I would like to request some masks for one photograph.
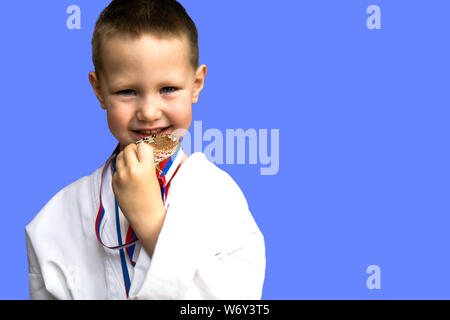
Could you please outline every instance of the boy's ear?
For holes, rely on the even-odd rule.
[[[192,103],[197,103],[199,98],[200,93],[204,87],[204,83],[207,72],[207,66],[203,64],[204,65],[199,66],[197,69],[194,80],[193,92]]]
[[[89,80],[96,96],[100,102],[101,106],[102,109],[106,109],[106,106],[105,106],[103,97],[100,85],[100,83],[97,77],[96,73],[91,71],[90,73],[89,71]]]

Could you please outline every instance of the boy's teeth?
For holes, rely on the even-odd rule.
[[[143,134],[152,135],[152,134],[156,134],[162,131],[164,129],[157,129],[153,130],[143,130],[137,131]]]

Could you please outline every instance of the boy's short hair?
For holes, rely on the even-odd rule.
[[[195,71],[198,67],[199,61],[198,34],[196,26],[182,5],[175,0],[113,0],[101,13],[96,23],[92,40],[92,58],[98,80],[103,71],[102,56],[101,50],[103,41],[114,35],[121,34],[137,38],[146,33],[162,37],[185,36],[188,41],[190,50],[189,61]]]

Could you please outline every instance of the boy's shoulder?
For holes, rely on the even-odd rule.
[[[204,228],[210,230],[211,234],[211,238],[224,239],[232,245],[230,235],[237,242],[255,232],[260,232],[249,209],[246,199],[240,187],[227,172],[218,167],[213,163],[209,161],[205,154],[198,152],[191,155],[181,166],[170,187],[169,197],[173,197],[169,203],[173,209],[182,213],[183,217],[176,215],[180,220],[187,219],[191,219]],[[186,221],[187,225],[192,221]]]
[[[27,233],[38,232],[41,227],[57,226],[61,232],[65,229],[70,230],[72,234],[76,227],[83,227],[92,224],[93,215],[87,213],[92,211],[95,206],[95,188],[98,183],[103,167],[102,166],[89,175],[80,178],[66,186],[55,194],[44,206],[26,227]]]
[[[203,200],[199,202],[211,202],[211,200],[218,204],[235,204],[248,209],[246,200],[239,186],[228,173],[210,161],[203,152],[197,152],[190,155],[186,161],[182,164],[176,177],[176,183],[174,183],[173,189],[183,189],[183,193],[188,194],[190,196],[201,197],[201,199],[190,199],[193,200]],[[177,191],[176,195],[179,196]]]

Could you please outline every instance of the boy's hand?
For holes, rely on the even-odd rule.
[[[112,187],[120,208],[150,256],[152,256],[156,241],[163,224],[166,212],[162,198],[153,158],[153,148],[144,142],[137,145],[134,143],[125,147],[118,155],[116,161],[116,171],[112,179]]]

